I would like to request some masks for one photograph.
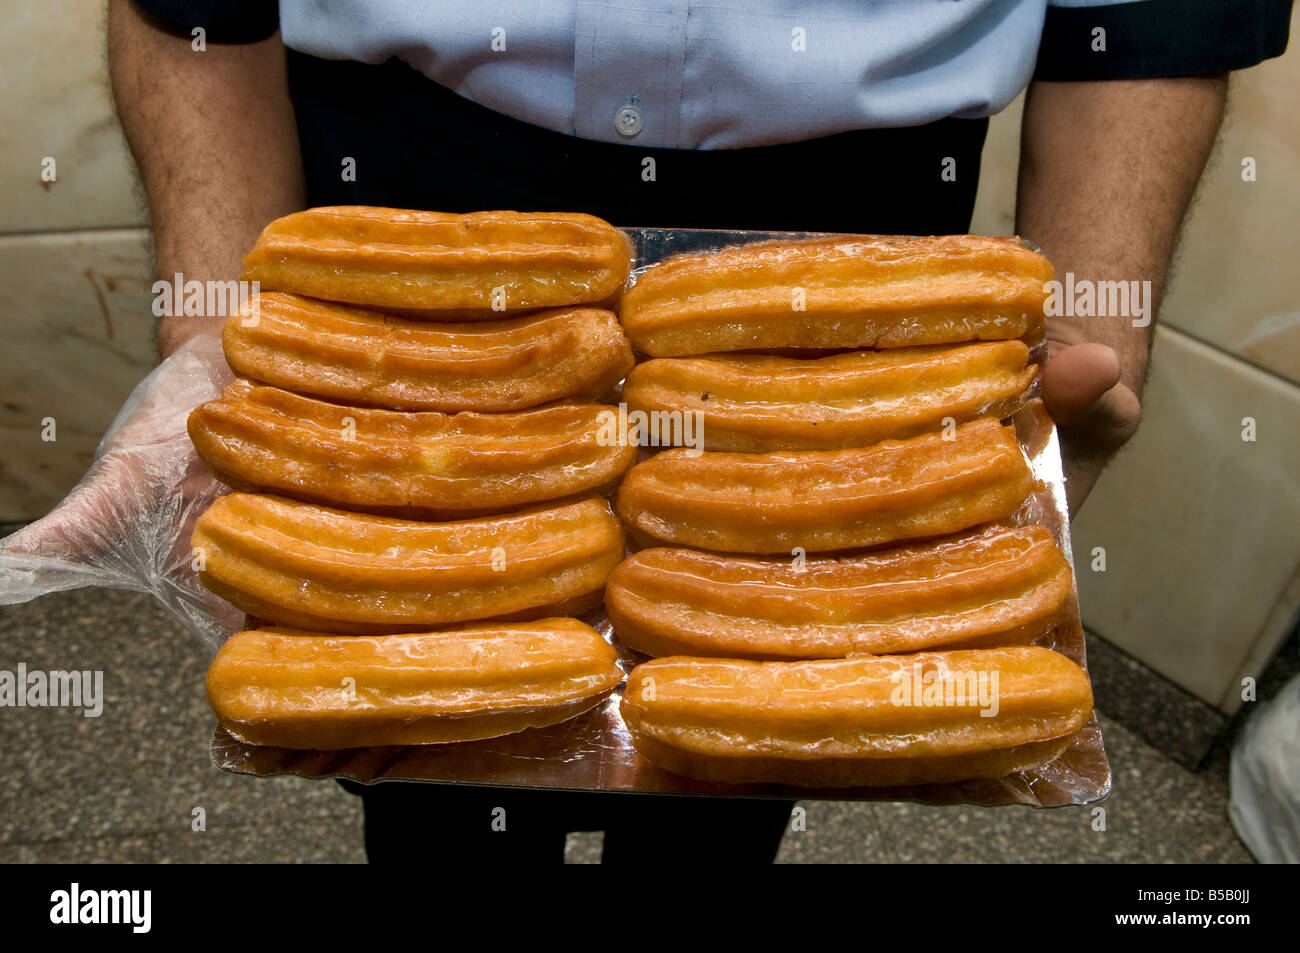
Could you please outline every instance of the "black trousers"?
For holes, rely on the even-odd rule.
[[[602,863],[680,863],[691,860],[718,865],[772,863],[790,819],[793,802],[779,799],[674,796],[486,788],[471,786],[390,782],[362,785],[344,781],[342,786],[364,799],[366,852],[371,863],[407,864],[416,859],[490,863],[507,861],[515,864],[562,863],[568,831],[604,830]]]
[[[501,116],[438,86],[396,60],[378,66],[320,60],[290,51],[289,74],[311,205],[358,204],[460,212],[490,209],[587,212],[624,226],[927,234],[962,233],[969,229],[987,121],[950,119],[919,127],[851,132],[801,143],[722,151],[686,151],[584,141]],[[775,857],[794,802],[782,800],[560,792],[389,782],[366,786],[343,783],[365,803],[367,853],[373,863],[436,858],[474,862],[559,862],[567,831],[605,830],[604,861],[768,863]],[[653,182],[643,175],[646,157],[655,159]],[[349,158],[356,177],[344,180],[344,164]]]

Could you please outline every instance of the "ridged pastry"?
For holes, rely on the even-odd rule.
[[[269,292],[258,295],[226,324],[222,338],[227,361],[237,374],[327,400],[404,410],[473,411],[492,412],[520,410],[565,398],[598,398],[608,393],[634,365],[632,348],[612,311],[583,307],[547,310],[529,316],[470,324],[415,321],[288,294]]]
[[[808,787],[904,785],[1000,777],[1050,762],[1067,747],[1092,712],[1092,694],[1086,673],[1067,657],[1044,647],[1018,647],[792,662],[674,657],[645,662],[631,672],[620,707],[636,750],[662,769],[698,779],[733,783],[768,782]]]
[[[605,606],[619,640],[650,656],[686,655],[762,659],[806,659],[1022,644],[1042,638],[1063,618],[1072,590],[1071,569],[1047,528],[1030,525],[1016,528],[999,527],[971,536],[841,558],[811,558],[802,563],[786,558],[746,558],[674,548],[652,548],[635,553],[617,567],[606,584]]]
[[[599,603],[605,580],[624,554],[624,532],[606,502],[598,497],[547,509],[445,523],[428,523],[357,514],[268,495],[235,493],[218,498],[197,520],[191,541],[203,584],[255,618],[299,628],[348,633],[381,633],[484,619],[511,619],[576,614]]]
[[[884,440],[903,438],[940,428],[948,417],[958,424],[978,416],[1007,417],[1017,409],[1037,370],[1027,365],[1028,349],[1022,341],[997,341],[962,345],[853,352],[814,359],[753,355],[713,355],[695,358],[660,358],[636,366],[628,376],[621,394],[630,414],[700,414],[705,450],[758,453],[779,450],[827,450],[862,447]]]
[[[513,508],[579,494],[614,481],[634,462],[637,447],[607,438],[605,415],[618,413],[599,404],[559,404],[512,414],[405,412],[340,406],[242,380],[227,386],[220,399],[203,404],[190,414],[187,428],[201,459],[222,481],[238,489],[264,490],[341,507],[410,516],[454,518],[471,513]]]
[[[899,441],[886,441],[865,449],[744,454],[667,450],[631,468],[617,494],[618,511],[628,526],[654,540],[716,551],[767,554],[840,550],[952,533],[1012,515],[1030,494],[1033,476],[1011,428],[985,418],[958,426],[946,440],[943,434],[928,434]]]
[[[572,619],[550,619],[504,626],[476,626],[441,632],[371,636],[338,636],[293,629],[272,628],[239,632],[224,643],[207,672],[207,694],[221,726],[236,738],[257,745],[326,750],[368,746],[429,744],[483,739],[560,722],[592,707],[622,681],[616,653],[591,627]]]
[[[281,291],[378,308],[451,312],[462,318],[499,316],[498,312],[605,302],[614,298],[622,289],[630,270],[631,246],[626,236],[601,218],[577,213],[490,211],[462,214],[356,206],[312,208],[276,219],[265,228],[244,261],[243,281],[258,281],[263,291]]]
[[[1054,276],[1050,263],[1016,239],[955,235],[909,239],[891,236],[855,236],[755,243],[712,252],[675,256],[646,269],[624,296],[619,315],[636,348],[656,358],[748,349],[896,347],[1042,336],[1047,283]]]

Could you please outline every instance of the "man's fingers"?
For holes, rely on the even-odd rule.
[[[1137,430],[1142,414],[1140,402],[1129,387],[1118,383],[1086,412],[1061,429],[1063,464],[1069,508],[1072,516],[1077,512],[1110,458]]]
[[[6,551],[68,559],[93,557],[110,548],[122,529],[122,520],[113,517],[115,510],[129,505],[134,489],[128,462],[111,454],[97,460],[82,481],[49,513],[18,531],[5,541]]]
[[[1120,382],[1121,367],[1115,350],[1103,344],[1087,342],[1065,346],[1049,359],[1043,374],[1043,398],[1050,414],[1060,427],[1068,498],[1071,513],[1076,512],[1111,455],[1133,435],[1141,421],[1141,404],[1131,388]]]
[[[1108,456],[1130,439],[1137,430],[1141,420],[1142,412],[1140,401],[1127,385],[1118,384],[1108,390],[1087,410],[1062,426],[1063,433],[1076,436],[1074,441],[1082,452]]]
[[[1119,383],[1121,370],[1118,356],[1110,346],[1097,343],[1081,343],[1067,347],[1050,358],[1043,372],[1043,398],[1049,412],[1057,424],[1066,425],[1091,412],[1094,406]]]

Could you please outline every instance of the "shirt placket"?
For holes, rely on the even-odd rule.
[[[681,114],[681,89],[686,30],[687,4],[680,2],[666,3],[653,0],[624,0],[611,4],[578,0],[575,21],[575,134],[596,140],[674,147],[678,145]]]

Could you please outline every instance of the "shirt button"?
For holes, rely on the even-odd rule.
[[[643,129],[643,118],[640,110],[633,106],[625,105],[616,110],[614,121],[615,128],[619,135],[630,138],[635,136]]]

